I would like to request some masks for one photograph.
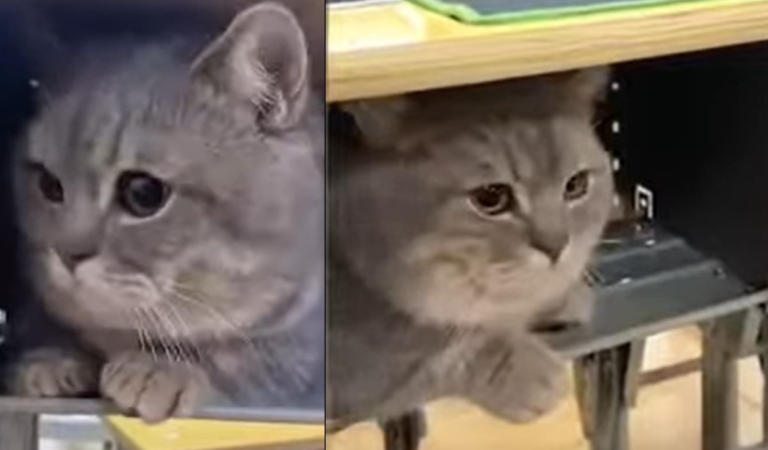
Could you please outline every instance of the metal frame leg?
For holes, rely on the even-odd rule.
[[[754,345],[754,333],[755,311],[745,311],[715,320],[704,327],[703,338],[702,373],[702,450],[738,450],[738,361],[747,347]]]
[[[639,339],[631,343],[630,353],[627,372],[626,390],[628,403],[631,408],[636,406],[642,375],[643,363],[646,345],[646,339]]]
[[[395,418],[380,421],[379,425],[383,432],[385,444],[385,450],[418,450],[421,440],[426,433],[426,420],[423,412],[420,408]]]
[[[24,413],[0,413],[0,449],[5,450],[38,450],[38,417],[36,414]]]
[[[577,359],[574,363],[574,372],[576,384],[576,393],[584,435],[590,442],[591,450],[626,450],[628,446],[628,386],[632,355],[632,343],[623,345],[591,354]]]
[[[762,427],[763,433],[762,442],[762,446],[768,448],[768,349],[766,345],[768,342],[768,310],[764,306],[761,310],[760,330],[758,340],[758,348],[759,350],[758,357],[763,378],[762,421]]]

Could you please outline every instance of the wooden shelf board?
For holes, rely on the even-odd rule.
[[[350,7],[328,7],[328,101],[336,101],[374,97],[435,88],[469,84],[706,49],[764,40],[768,40],[768,0],[709,0],[638,10],[626,10],[571,18],[500,25],[466,25],[401,1],[385,4]]]

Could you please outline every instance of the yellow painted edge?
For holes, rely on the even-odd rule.
[[[136,450],[231,450],[247,448],[255,450],[293,447],[298,448],[303,447],[308,443],[316,444],[324,441],[325,434],[324,425],[312,425],[195,420],[171,420],[157,426],[148,426],[139,420],[116,416],[110,416],[104,420],[117,437]]]
[[[328,25],[328,101],[378,96],[431,88],[453,86],[617,62],[768,39],[768,3],[764,0],[714,0],[705,2],[684,3],[640,10],[625,10],[553,20],[477,26],[466,25],[406,3],[401,3],[353,8],[329,8]]]

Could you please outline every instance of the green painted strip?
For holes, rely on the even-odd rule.
[[[554,20],[582,16],[592,16],[605,13],[632,10],[639,11],[663,8],[673,8],[683,4],[698,3],[707,3],[713,6],[747,3],[764,0],[623,0],[592,2],[585,0],[582,5],[557,6],[538,8],[511,10],[504,9],[503,2],[488,2],[488,0],[467,0],[463,2],[453,2],[449,0],[406,0],[414,4],[437,13],[465,23],[477,25],[489,25],[519,22]],[[490,7],[497,10],[491,12],[480,12],[478,6]]]

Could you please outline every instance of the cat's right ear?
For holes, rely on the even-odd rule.
[[[406,122],[406,115],[412,106],[407,96],[397,96],[367,100],[341,103],[340,108],[353,118],[362,138],[369,147],[375,148],[384,146],[396,136],[400,134]]]
[[[238,15],[223,34],[205,49],[193,66],[193,76],[217,89],[239,97],[253,105],[255,114],[260,124],[268,128],[284,129],[295,125],[303,113],[308,100],[309,80],[308,50],[303,31],[295,17],[288,9],[277,4],[261,3],[246,10]]]

